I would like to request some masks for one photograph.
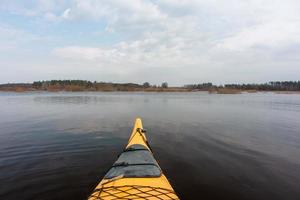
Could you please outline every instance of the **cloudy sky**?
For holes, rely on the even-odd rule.
[[[300,0],[159,0],[25,0],[0,0],[0,83],[13,82],[30,82],[34,80],[57,79],[82,79],[117,82],[134,82],[141,83],[146,81],[156,84],[166,81],[173,85],[181,85],[186,83],[211,82],[218,84],[248,82],[265,82],[273,80],[300,80]]]

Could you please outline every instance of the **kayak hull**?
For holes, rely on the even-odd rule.
[[[133,199],[141,199],[158,200],[179,199],[171,185],[154,158],[143,128],[141,119],[137,118],[135,122],[133,130],[126,147],[124,151],[109,171],[96,187],[92,193],[88,198],[90,200],[95,200],[100,199],[107,200],[122,199],[126,200]]]

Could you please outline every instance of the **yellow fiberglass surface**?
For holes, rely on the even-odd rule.
[[[130,175],[126,175],[126,169],[123,174],[118,174],[118,176],[108,178],[104,177],[96,187],[92,193],[88,198],[88,200],[114,200],[119,199],[124,200],[128,200],[132,199],[137,200],[168,200],[170,199],[175,200],[179,199],[169,182],[157,164],[157,166],[161,173],[155,176],[148,175],[139,177],[139,175],[131,175],[135,173],[134,172],[135,166],[132,166],[133,172],[132,170]],[[152,157],[152,152],[146,138],[145,132],[143,128],[141,119],[137,118],[131,135],[127,145],[124,152],[133,152],[131,147],[138,146],[143,148],[136,149],[138,150],[133,149],[134,155],[138,155],[141,150],[147,153],[151,152]],[[143,173],[147,173],[146,168],[143,172],[143,166],[148,167],[151,165],[145,164],[134,164],[139,166],[139,172]],[[115,166],[115,168],[120,168],[120,164],[116,165],[113,165],[112,168]],[[121,165],[125,163],[122,161]],[[129,164],[127,163],[126,168]],[[131,156],[125,157],[126,158]]]

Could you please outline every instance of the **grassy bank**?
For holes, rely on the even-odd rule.
[[[103,92],[119,92],[117,91],[124,92],[188,92],[192,90],[186,88],[180,87],[169,87],[165,88],[161,87],[145,87],[128,84],[112,84],[106,83],[104,84],[98,84],[92,87],[90,87],[79,85],[57,85],[59,84],[37,87],[35,87],[30,84],[10,84],[0,85],[0,91],[13,92],[30,92],[35,91],[58,92],[63,91],[66,92],[98,92],[96,91]]]
[[[115,92],[119,91],[124,92],[188,92],[207,91],[212,94],[234,94],[264,92],[271,92],[289,94],[294,93],[298,94],[300,91],[300,81],[296,82],[289,81],[281,82],[273,82],[261,84],[232,84],[216,86],[211,83],[207,83],[187,85],[180,87],[168,87],[168,84],[165,82],[160,85],[162,86],[150,85],[147,81],[143,84],[129,83],[120,83],[94,82],[83,80],[53,80],[49,81],[38,81],[31,83],[14,83],[4,84],[0,85],[0,91],[17,92],[43,91],[52,92],[57,92],[61,91],[72,92],[96,91],[107,92]]]

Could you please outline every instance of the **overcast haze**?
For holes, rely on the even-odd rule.
[[[173,85],[180,85],[190,83],[212,82],[218,84],[228,83],[255,82],[265,82],[273,80],[300,80],[300,0],[172,0],[76,0],[58,1],[42,0],[38,1],[20,0],[0,0],[0,83],[13,82],[31,82],[35,80],[56,79],[81,79],[117,82],[134,82],[141,83],[146,81],[156,84],[166,81]]]

